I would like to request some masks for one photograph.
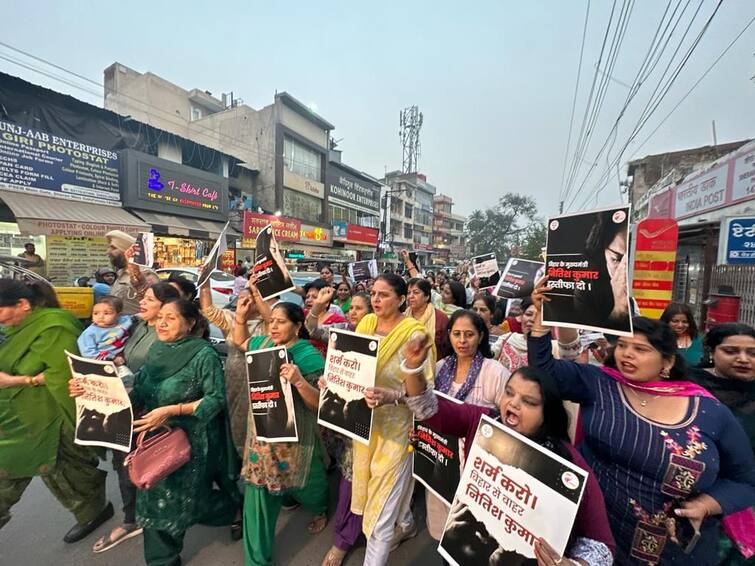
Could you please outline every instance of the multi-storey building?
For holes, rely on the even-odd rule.
[[[433,241],[434,252],[433,263],[441,267],[465,259],[467,255],[464,228],[466,217],[453,213],[453,199],[449,196],[442,194],[434,196]]]

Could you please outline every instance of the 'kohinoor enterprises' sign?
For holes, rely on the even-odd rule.
[[[380,211],[380,186],[361,179],[334,163],[329,163],[327,175],[327,180],[330,190],[329,199],[331,203],[347,206],[355,206],[378,215]]]
[[[124,163],[124,182],[123,201],[126,206],[160,213],[181,215],[225,222],[228,211],[228,181],[223,177],[183,165],[131,150],[124,150],[121,156]]]
[[[38,130],[0,121],[0,188],[17,192],[30,193],[101,204],[120,206],[118,153],[75,141]]]

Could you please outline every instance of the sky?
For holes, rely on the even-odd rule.
[[[377,177],[400,168],[399,111],[417,104],[424,117],[419,168],[439,191],[455,199],[455,212],[465,214],[494,204],[506,191],[534,196],[542,216],[555,215],[562,199],[570,211],[620,203],[619,181],[629,158],[713,144],[712,121],[720,143],[755,137],[755,23],[746,32],[645,144],[641,145],[755,14],[753,0],[724,1],[692,55],[632,143],[628,139],[669,62],[669,76],[716,6],[717,0],[685,0],[687,9],[653,71],[638,89],[612,131],[667,5],[673,10],[680,0],[591,0],[567,169],[580,165],[569,184],[563,179],[587,0],[480,1],[467,3],[445,1],[319,2],[253,2],[141,1],[110,3],[6,0],[0,25],[0,41],[101,84],[103,70],[116,60],[140,72],[150,71],[187,89],[198,88],[219,94],[231,91],[255,109],[270,104],[276,91],[287,91],[334,124],[344,163]],[[0,46],[0,70],[102,107],[102,89]],[[573,156],[594,78],[601,84],[613,31],[623,5],[632,6],[588,144],[578,157]],[[599,73],[595,71],[613,5],[616,9]],[[17,65],[18,61],[62,78],[73,85]],[[598,152],[607,140],[610,153]]]

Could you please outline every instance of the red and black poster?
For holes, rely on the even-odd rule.
[[[413,477],[450,507],[459,484],[461,472],[460,445],[458,437],[443,434],[415,419],[414,426]],[[461,401],[434,390],[435,394],[455,403],[461,403]]]
[[[611,334],[627,336],[632,335],[631,311],[628,290],[628,239],[630,207],[627,205],[556,217],[549,219],[546,260],[550,301],[543,303],[543,325],[590,329]]]
[[[520,298],[531,295],[535,284],[544,271],[544,263],[516,258],[510,258],[502,273],[501,277],[493,293],[494,296],[505,299]]]
[[[467,448],[466,464],[444,530],[438,550],[447,561],[457,566],[537,564],[534,549],[534,542],[541,537],[562,556],[567,546],[587,478],[587,472],[489,417],[482,416],[472,447]]]
[[[252,271],[257,277],[257,287],[264,300],[276,297],[295,288],[294,284],[290,276],[273,231],[273,227],[270,223],[258,233],[256,240],[256,260]]]
[[[246,352],[247,375],[249,388],[250,409],[257,439],[270,443],[279,442],[297,442],[298,438],[291,384],[280,376],[281,366],[288,362],[287,351],[285,346]]]

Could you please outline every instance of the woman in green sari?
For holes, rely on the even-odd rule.
[[[316,418],[319,396],[316,384],[324,370],[324,361],[319,351],[310,344],[301,307],[289,302],[278,303],[272,310],[268,324],[269,336],[247,338],[245,321],[251,298],[244,298],[238,301],[236,314],[235,341],[250,351],[279,346],[286,346],[291,363],[283,365],[280,377],[290,382],[293,394],[295,415],[299,442],[268,443],[257,440],[253,420],[249,419],[247,446],[245,452],[242,472],[247,482],[244,498],[244,527],[245,565],[250,566],[267,566],[272,564],[276,521],[286,495],[291,497],[316,515],[307,528],[311,535],[321,532],[327,524],[328,483]]]
[[[77,523],[63,538],[67,543],[81,540],[113,515],[113,505],[106,503],[105,488],[106,473],[98,468],[98,459],[90,449],[74,444],[75,406],[67,391],[70,370],[64,350],[78,353],[76,340],[82,329],[77,320],[67,311],[60,309],[53,290],[45,283],[0,279],[0,323],[3,327],[0,346],[0,528],[10,520],[10,509],[20,498],[34,476],[39,476],[57,499],[75,516]]]
[[[156,332],[158,340],[151,348],[146,362],[136,376],[135,386],[131,394],[133,406],[148,411],[134,422],[134,433],[154,430],[167,423],[182,428],[187,434],[191,447],[191,461],[148,490],[138,490],[136,505],[138,522],[144,529],[144,546],[145,560],[148,566],[179,566],[185,531],[196,523],[217,526],[231,524],[240,503],[234,475],[236,468],[227,417],[223,370],[217,353],[207,340],[208,324],[195,305],[184,299],[164,304],[157,317]],[[221,489],[213,489],[213,482]]]

